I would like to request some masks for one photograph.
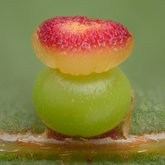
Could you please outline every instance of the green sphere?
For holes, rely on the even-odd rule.
[[[62,73],[55,69],[46,68],[38,75],[34,85],[33,92],[33,98],[34,104],[38,114],[47,127],[53,130],[62,134],[72,136],[76,136],[89,137],[98,135],[106,132],[110,130],[119,125],[127,113],[129,109],[131,98],[131,88],[128,80],[122,71],[118,68],[113,69],[107,72],[97,74],[95,73],[85,76],[77,76],[67,75]]]

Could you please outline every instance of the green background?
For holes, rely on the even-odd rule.
[[[111,19],[121,23],[126,26],[133,35],[134,39],[134,48],[132,54],[120,67],[125,73],[130,81],[135,92],[135,103],[131,127],[131,133],[138,134],[142,134],[145,132],[157,132],[165,130],[165,53],[165,22],[164,18],[165,14],[165,1],[161,0],[77,0],[22,0],[0,0],[0,84],[0,130],[15,131],[26,131],[30,129],[37,132],[42,132],[44,128],[36,114],[32,102],[32,87],[36,76],[44,66],[35,56],[32,47],[30,38],[33,31],[41,22],[48,18],[55,16],[67,16],[84,15],[93,18]]]

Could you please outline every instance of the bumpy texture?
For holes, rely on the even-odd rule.
[[[61,72],[66,73],[73,74],[71,75],[88,74],[95,72],[100,73],[108,70],[111,68],[115,67],[127,58],[130,54],[132,50],[133,45],[133,41],[132,36],[124,26],[119,23],[109,20],[105,21],[100,19],[90,19],[86,17],[78,16],[74,17],[55,17],[47,20],[40,25],[34,32],[32,36],[32,40],[35,53],[39,57],[41,61],[47,65],[52,68],[58,68]]]
[[[41,24],[37,32],[39,37],[39,39],[42,44],[51,48],[61,49],[61,51],[67,49],[71,50],[69,51],[89,50],[93,48],[99,48],[107,46],[111,47],[115,46],[123,46],[125,45],[127,40],[131,37],[131,35],[121,24],[111,21],[112,20],[105,21],[98,19],[89,19],[86,17],[82,17],[76,16],[78,17],[57,17],[50,19],[46,20],[45,22]]]

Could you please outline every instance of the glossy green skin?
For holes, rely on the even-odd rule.
[[[107,72],[98,74],[93,74],[86,76],[74,76],[63,74],[58,71],[54,69],[46,68],[39,74],[35,82],[33,92],[33,100],[38,114],[43,122],[50,128],[55,131],[65,135],[86,137],[95,136],[103,133],[108,131],[117,126],[128,112],[131,98],[131,89],[128,80],[124,74],[120,69],[116,68]]]

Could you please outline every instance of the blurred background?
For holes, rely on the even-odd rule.
[[[55,16],[74,16],[78,15],[85,16],[92,18],[111,19],[121,23],[128,28],[133,35],[134,39],[134,47],[132,55],[119,67],[124,71],[131,83],[132,87],[135,91],[142,91],[145,93],[152,93],[156,95],[156,97],[160,97],[159,101],[161,102],[165,101],[164,97],[165,85],[165,18],[164,20],[165,12],[165,1],[161,0],[152,1],[150,0],[140,0],[136,1],[130,0],[27,0],[29,1],[21,0],[0,0],[0,76],[0,105],[5,108],[5,112],[11,112],[7,117],[3,112],[3,119],[5,119],[10,115],[12,116],[11,106],[12,108],[17,104],[17,109],[25,109],[24,113],[33,107],[31,98],[32,92],[32,88],[35,78],[44,66],[35,56],[32,48],[31,39],[31,35],[34,29],[44,20]],[[14,115],[20,115],[15,113]]]

